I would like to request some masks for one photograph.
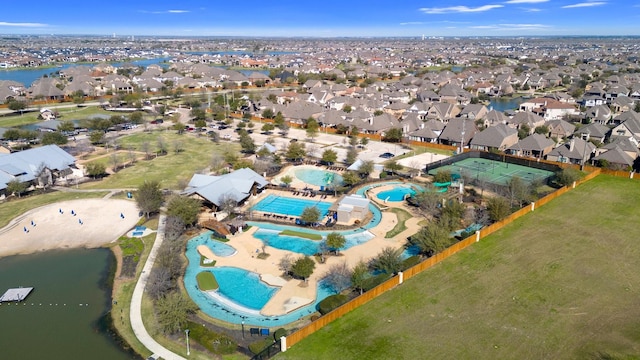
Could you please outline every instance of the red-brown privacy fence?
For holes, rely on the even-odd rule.
[[[592,179],[601,174],[637,179],[640,179],[640,176],[632,176],[629,172],[605,170],[598,168],[590,168],[591,172],[571,186],[564,187],[511,214],[506,218],[482,229],[475,234],[463,240],[458,242],[441,252],[406,270],[400,275],[395,276],[369,291],[357,297],[287,336],[283,344],[283,351],[340,317],[375,298],[410,278],[435,265],[446,259],[450,256],[464,249],[483,238],[491,234],[517,219],[523,216],[563,194],[571,190],[575,187]]]

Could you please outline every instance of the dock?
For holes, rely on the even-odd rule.
[[[0,298],[0,302],[19,302],[25,300],[30,293],[33,289],[33,287],[22,287],[18,288],[11,288],[6,291]]]

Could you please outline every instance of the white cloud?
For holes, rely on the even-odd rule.
[[[477,7],[460,6],[456,6],[437,8],[421,8],[418,10],[427,14],[435,14],[458,13],[465,13],[482,12],[504,7],[503,5],[485,5]]]
[[[551,28],[551,26],[540,24],[497,24],[495,25],[486,25],[472,26],[469,28],[476,29],[492,30],[501,31],[506,31],[529,30],[527,31],[534,30],[546,30]]]
[[[576,8],[589,7],[605,5],[608,3],[604,1],[590,1],[588,2],[579,3],[563,6],[561,7],[566,9],[570,8]]]
[[[188,13],[191,11],[185,10],[169,10],[166,12],[171,13],[176,13],[174,14],[181,13]]]
[[[537,3],[542,3],[550,1],[548,0],[509,0],[504,3],[509,4],[517,4],[532,3],[530,4]]]
[[[46,27],[50,26],[48,24],[38,23],[21,23],[5,22],[1,22],[0,20],[0,26],[15,27]]]
[[[403,22],[399,24],[403,26],[408,25],[421,25],[425,23],[423,22]]]
[[[541,12],[542,10],[543,9],[535,8],[523,8],[522,10],[526,12]]]
[[[156,11],[140,10],[139,12],[143,13],[156,14],[177,14],[188,13],[191,11],[187,10],[170,10]]]

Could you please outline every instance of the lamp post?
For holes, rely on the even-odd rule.
[[[245,320],[241,321],[242,331],[242,335],[243,339],[245,338],[244,327],[244,321]]]
[[[187,329],[185,330],[186,338],[187,354],[188,357],[190,355],[189,340],[189,331],[191,330]]]

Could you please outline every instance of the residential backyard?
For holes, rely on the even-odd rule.
[[[640,196],[638,182],[623,178],[599,176],[507,226],[501,230],[332,323],[277,357],[281,359],[388,359],[623,359],[634,358],[640,351],[640,309],[637,305],[640,288],[640,244],[637,239],[640,210],[636,203]]]

